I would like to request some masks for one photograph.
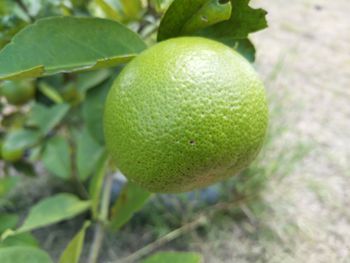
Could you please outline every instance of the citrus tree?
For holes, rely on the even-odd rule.
[[[78,232],[62,252],[59,262],[79,262],[87,229],[94,227],[94,236],[88,259],[90,263],[98,262],[104,231],[117,231],[144,205],[153,192],[183,192],[208,185],[239,172],[254,159],[264,139],[267,123],[267,110],[263,86],[249,63],[255,60],[255,47],[248,37],[250,33],[263,29],[267,26],[264,10],[251,8],[248,0],[70,0],[62,1],[6,0],[0,2],[0,107],[1,111],[0,140],[0,198],[1,202],[0,225],[0,262],[37,262],[53,262],[46,252],[40,249],[31,231],[83,214],[86,219]],[[30,209],[26,218],[19,224],[19,215],[7,212],[7,197],[24,176],[35,176],[42,167],[49,174],[72,186],[70,192],[64,192],[42,199]],[[161,252],[146,258],[141,262],[201,262],[202,258],[196,253]],[[129,179],[116,200],[110,196],[118,167]],[[127,259],[132,263],[144,255]]]

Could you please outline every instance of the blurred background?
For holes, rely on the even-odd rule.
[[[265,82],[269,100],[271,117],[269,131],[264,148],[256,161],[243,173],[229,180],[199,191],[176,195],[154,195],[142,210],[116,234],[110,233],[105,240],[101,262],[117,262],[118,258],[130,255],[145,247],[153,251],[161,250],[192,250],[201,252],[206,262],[214,263],[219,262],[253,263],[258,262],[328,262],[350,262],[350,214],[349,210],[350,158],[350,2],[346,0],[328,1],[324,0],[252,1],[253,7],[261,7],[268,11],[269,28],[256,34],[252,38],[257,50],[255,66]],[[2,46],[10,40],[11,36],[34,18],[50,15],[78,15],[89,11],[92,15],[127,21],[96,1],[90,1],[87,9],[84,0],[23,1],[25,7],[18,5],[14,7],[7,3],[16,1],[0,1],[0,7],[14,9],[2,11],[0,41]],[[6,203],[0,209],[19,212],[23,217],[30,206],[42,198],[68,187],[50,174],[40,164],[35,169],[38,176],[27,176],[14,187],[6,198]],[[56,259],[79,227],[83,218],[79,217],[71,221],[61,223],[33,232],[41,245]],[[60,94],[67,97],[72,104],[80,102],[79,95],[71,93],[68,84]],[[122,176],[117,174],[113,191],[113,198],[117,198],[123,181]],[[42,101],[47,104],[47,97],[54,96],[45,85],[41,85]],[[150,17],[150,22],[143,32],[146,36],[152,33],[157,22]],[[2,116],[2,128],[13,119]],[[13,114],[3,101],[6,116]],[[128,24],[131,29],[137,28],[131,18]],[[91,233],[87,233],[87,242],[91,242]],[[163,9],[169,4],[163,1]],[[0,161],[1,169],[5,165]]]

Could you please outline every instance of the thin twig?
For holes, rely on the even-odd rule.
[[[96,223],[95,227],[94,238],[91,248],[88,262],[91,263],[97,263],[100,252],[102,246],[105,233],[104,227],[108,217],[108,211],[110,200],[111,192],[112,188],[113,178],[111,175],[107,175],[106,178],[103,194],[101,199],[100,216],[99,215],[100,220]]]
[[[195,229],[200,226],[205,224],[207,222],[206,217],[202,216],[200,216],[194,221],[184,225],[179,228],[172,231],[160,238],[153,242],[138,250],[132,254],[120,260],[114,262],[117,263],[125,263],[134,262],[144,256],[148,254],[157,248],[177,238],[185,233],[186,233]]]
[[[227,211],[231,210],[232,208],[239,207],[242,202],[246,202],[251,199],[248,197],[237,197],[234,201],[225,203],[219,203],[211,207],[205,212],[198,216],[195,220],[180,227],[172,231],[153,242],[136,251],[130,255],[112,263],[127,263],[134,262],[150,253],[159,247],[160,247],[184,234],[188,233],[194,230],[200,226],[206,224],[209,220],[213,216],[220,212]]]

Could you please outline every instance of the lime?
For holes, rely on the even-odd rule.
[[[32,81],[26,81],[23,80],[19,81],[4,81],[4,82],[0,87],[0,96],[5,96],[8,102],[9,103],[15,105],[22,105],[24,104],[33,98],[35,94],[35,87]]]
[[[258,153],[263,144],[268,122],[268,111],[263,84],[250,64],[234,50],[216,41],[198,37],[182,37],[165,41],[155,45],[142,53],[128,64],[116,79],[107,97],[104,116],[104,128],[106,144],[122,173],[131,180],[153,192],[183,192],[206,186],[236,174],[248,166]]]

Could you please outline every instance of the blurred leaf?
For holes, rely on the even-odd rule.
[[[117,8],[115,8],[111,5],[105,0],[92,0],[89,7],[90,7],[91,12],[96,16],[95,12],[99,9],[106,15],[104,17],[114,20],[119,21],[119,22],[123,20],[123,16]]]
[[[79,177],[82,181],[86,180],[96,169],[97,164],[104,153],[106,149],[96,141],[91,135],[85,127],[78,138],[77,145],[77,166]]]
[[[45,135],[55,127],[64,117],[67,113],[70,107],[69,104],[58,104],[51,107],[47,107],[41,104],[37,103],[32,108],[28,119],[26,123],[27,125],[32,127],[36,127],[40,129],[41,133]]]
[[[29,214],[25,220],[21,227],[14,231],[8,230],[2,234],[2,239],[5,239],[10,236],[26,232],[52,224],[59,222],[63,220],[69,219],[87,210],[91,205],[90,201],[83,201],[79,199],[75,196],[71,194],[65,193],[61,193],[56,195],[42,200],[31,208]]]
[[[105,153],[100,159],[96,166],[96,171],[90,182],[89,187],[89,191],[91,203],[92,208],[91,208],[93,215],[94,218],[97,218],[100,199],[102,189],[104,180],[106,174],[107,162],[107,157]]]
[[[15,228],[19,220],[19,219],[18,215],[14,214],[0,213],[0,234],[4,232],[7,229],[11,228]]]
[[[32,234],[28,233],[24,233],[13,236],[11,236],[6,239],[0,243],[0,248],[9,247],[20,246],[39,247],[39,243],[35,237]]]
[[[9,194],[12,189],[14,189],[17,184],[19,180],[19,177],[17,176],[8,176],[6,177],[0,177],[0,198],[2,198]]]
[[[9,150],[14,150],[25,149],[30,147],[36,144],[40,139],[40,134],[38,131],[26,129],[19,129],[21,130],[10,131],[5,138],[3,145],[3,152],[5,150],[4,149]]]
[[[106,98],[109,90],[112,84],[112,81],[108,81],[101,86],[88,91],[86,97],[86,99],[82,106],[82,111],[84,120],[88,129],[91,134],[98,142],[102,144],[104,143],[103,122],[103,115],[105,103]]]
[[[79,74],[77,77],[77,89],[82,93],[84,93],[88,90],[100,84],[108,78],[112,74],[111,70],[105,69],[103,70],[93,71]]]
[[[203,259],[201,255],[197,253],[193,252],[159,252],[142,261],[141,263],[163,263],[167,262],[176,263],[199,263],[203,262]]]
[[[43,163],[48,171],[53,174],[63,179],[69,179],[71,172],[70,148],[70,146],[65,138],[56,136],[56,137],[52,138],[46,143],[42,158]]]
[[[62,254],[60,258],[59,263],[78,263],[80,258],[81,253],[83,248],[85,236],[85,232],[88,227],[90,226],[90,222],[85,222],[82,228],[70,242]]]
[[[222,21],[228,20],[230,18],[232,9],[231,2],[221,3],[220,0],[175,0],[170,6],[161,21],[158,34],[158,41],[159,41],[178,36],[191,34],[199,30]]]
[[[250,7],[249,4],[250,0],[231,0],[232,6],[232,14],[229,20],[221,22],[209,27],[202,30],[197,33],[200,35],[219,40],[223,38],[225,39],[229,38],[236,39],[245,39],[249,34],[263,29],[267,27],[266,14],[268,13],[262,9],[255,9]]]
[[[141,0],[120,0],[121,3],[123,7],[123,10],[126,16],[131,19],[138,19],[140,16],[143,9],[142,2]]]
[[[151,0],[151,3],[154,8],[155,8],[158,13],[161,13],[165,11],[173,1],[174,0]]]
[[[0,79],[13,79],[29,77],[37,77],[64,72],[70,72],[96,69],[115,66],[119,64],[127,62],[134,57],[147,47],[139,36],[124,26],[116,22],[97,18],[69,17],[52,17],[50,18],[42,19],[27,27],[15,36],[10,44],[7,45],[0,53]]]
[[[117,230],[130,220],[134,213],[141,209],[151,195],[149,192],[129,181],[124,188],[121,193],[117,200],[113,206],[111,212],[110,225],[111,229],[115,231]]]
[[[57,104],[61,103],[65,102],[64,101],[60,94],[52,87],[46,83],[44,82],[40,82],[39,85],[39,90],[47,97]]]
[[[45,251],[29,247],[15,246],[13,247],[1,248],[0,251],[0,262],[3,263],[53,263],[53,262]]]

